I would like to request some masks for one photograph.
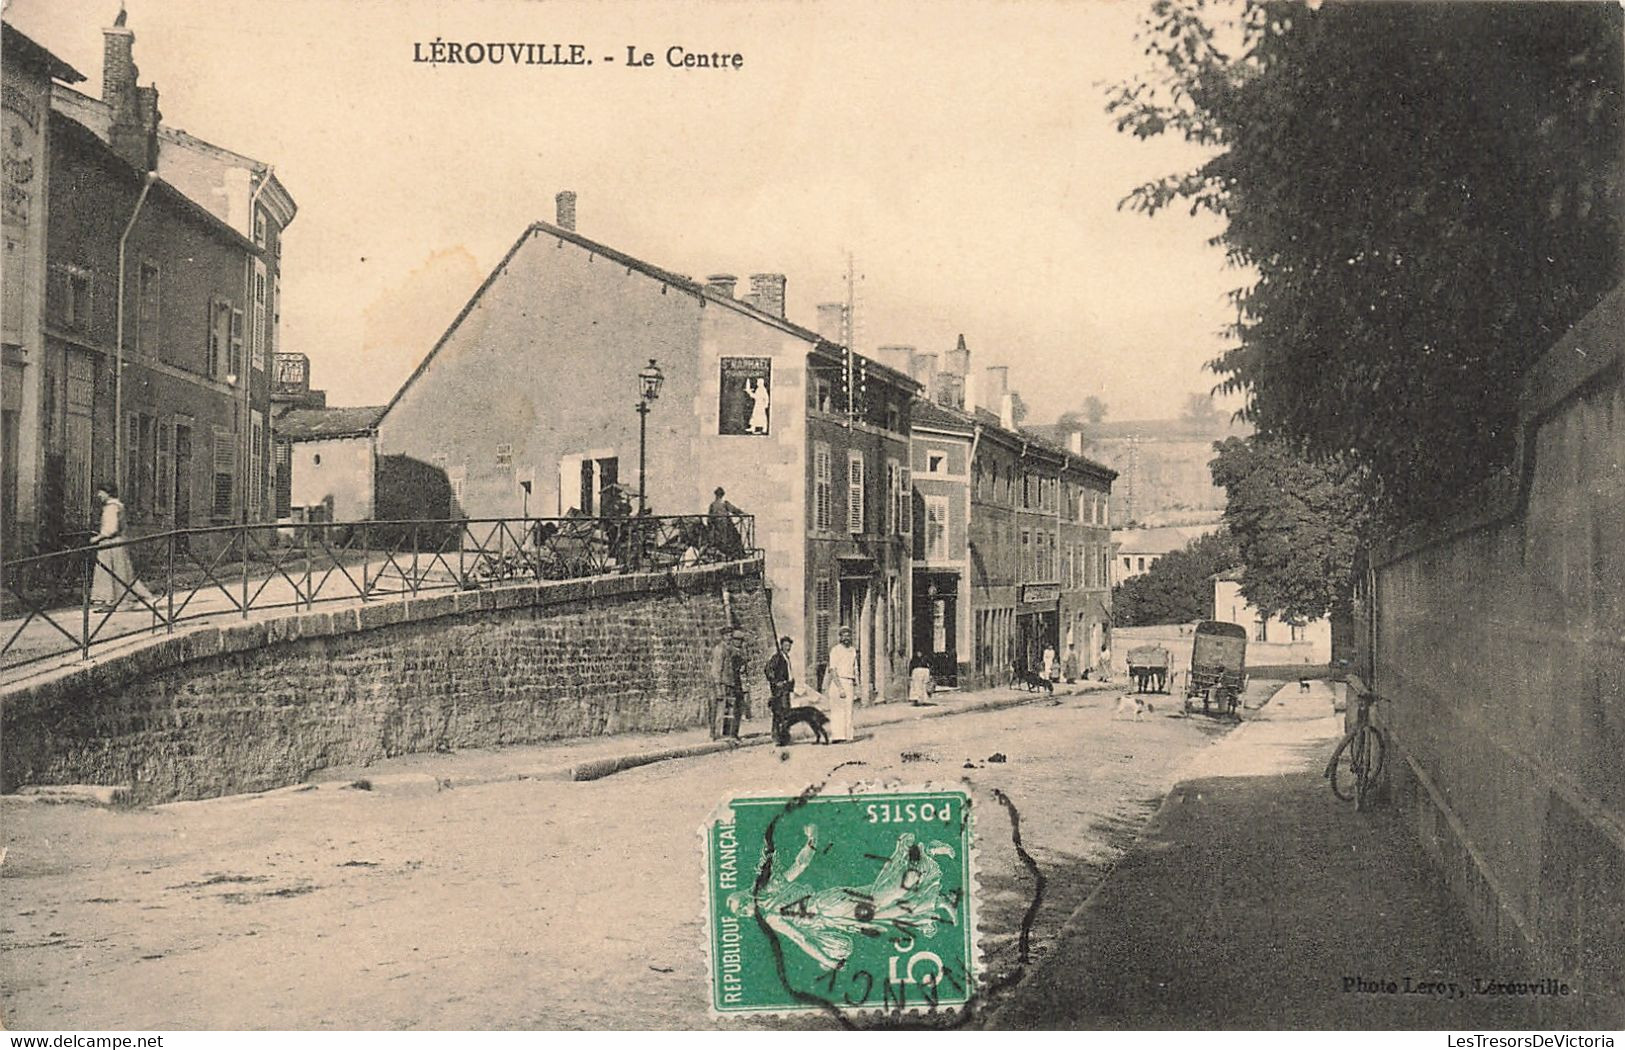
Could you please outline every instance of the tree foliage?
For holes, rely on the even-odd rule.
[[[1142,137],[1173,133],[1213,151],[1199,168],[1138,186],[1122,204],[1151,214],[1180,202],[1226,220],[1218,242],[1251,283],[1236,292],[1235,345],[1212,363],[1225,392],[1246,392],[1248,417],[1264,437],[1288,440],[1315,458],[1337,457],[1368,469],[1386,511],[1401,519],[1446,509],[1455,495],[1506,460],[1513,446],[1518,382],[1530,364],[1619,281],[1622,40],[1620,6],[1600,3],[1327,3],[1318,7],[1248,0],[1228,25],[1202,0],[1156,0],[1140,37],[1154,65],[1151,74],[1111,89],[1107,107],[1121,130]]]
[[[1081,409],[1068,411],[1062,414],[1057,421],[1057,427],[1065,433],[1078,432],[1083,433],[1086,446],[1091,442],[1095,428],[1104,420],[1109,407],[1099,396],[1091,395],[1084,400]]]
[[[1117,626],[1146,626],[1175,623],[1187,623],[1211,617],[1213,601],[1213,575],[1236,566],[1239,555],[1236,545],[1224,531],[1220,530],[1192,541],[1183,548],[1160,557],[1146,573],[1123,581],[1113,591],[1113,620]]]
[[[1299,623],[1350,612],[1356,549],[1364,529],[1369,500],[1358,469],[1348,469],[1338,461],[1311,460],[1284,443],[1252,439],[1232,438],[1214,445],[1217,455],[1210,465],[1215,482],[1228,492],[1224,520],[1233,538],[1244,570],[1240,582],[1242,594],[1263,613]]]

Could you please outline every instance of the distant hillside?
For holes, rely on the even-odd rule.
[[[1119,471],[1111,504],[1111,526],[1119,529],[1129,524],[1210,520],[1225,506],[1225,493],[1213,484],[1209,468],[1214,444],[1231,436],[1244,437],[1252,433],[1251,424],[1233,422],[1227,414],[1209,422],[1175,419],[1105,422],[1086,429],[1082,445],[1084,454]],[[1054,424],[1028,427],[1056,443],[1072,447],[1071,434]]]

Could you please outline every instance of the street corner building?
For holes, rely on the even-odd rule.
[[[9,552],[44,552],[71,546],[90,530],[95,485],[118,483],[133,534],[269,519],[269,369],[278,341],[281,238],[297,209],[269,165],[163,125],[155,87],[138,85],[133,29],[121,24],[104,29],[104,72],[99,99],[69,86],[85,78],[9,24],[5,25],[4,353],[3,540]]]
[[[720,273],[702,281],[668,271],[584,237],[575,230],[575,194],[558,194],[557,221],[528,226],[386,407],[377,423],[377,518],[410,518],[599,515],[614,512],[614,487],[643,495],[654,515],[704,513],[720,487],[728,502],[754,518],[754,546],[763,552],[775,631],[796,640],[797,679],[814,685],[839,626],[853,628],[865,698],[900,697],[905,692],[909,652],[909,414],[919,387],[908,374],[847,350],[846,342],[787,320],[784,275],[759,272],[742,295],[735,277]],[[664,378],[658,400],[640,403],[638,374],[655,361]],[[637,477],[637,458],[645,447],[645,477]]]
[[[1115,471],[1017,425],[1006,366],[993,366],[975,374],[963,335],[944,359],[906,347],[882,348],[882,357],[893,352],[928,392],[915,406],[912,425],[913,533],[913,642],[938,682],[977,687],[1002,684],[1042,668],[1045,649],[1054,651],[1057,668],[1079,674],[1096,665],[1111,635],[1109,502]]]

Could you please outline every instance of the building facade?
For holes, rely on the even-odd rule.
[[[1097,664],[1111,634],[1109,502],[1115,471],[1016,426],[1006,368],[988,368],[979,379],[970,369],[970,353],[962,337],[940,363],[936,354],[914,354],[911,372],[933,394],[935,402],[917,404],[914,443],[916,530],[915,633],[939,677],[946,673],[951,655],[943,644],[952,637],[953,682],[969,686],[997,685],[1041,666],[1046,648],[1081,672]],[[933,506],[944,527],[932,528]],[[962,541],[954,530],[962,523]]]
[[[46,233],[49,226],[49,131],[53,80],[80,81],[84,76],[8,23],[3,23],[3,108],[0,112],[0,133],[3,137],[3,199],[0,203],[0,232],[3,236],[4,255],[0,270],[3,298],[0,302],[0,462],[0,548],[10,551],[31,550],[38,528],[41,472],[45,458],[38,424],[45,387],[45,291],[47,282]]]
[[[1236,624],[1247,630],[1249,638],[1247,660],[1249,665],[1327,664],[1331,661],[1332,635],[1330,619],[1322,618],[1304,623],[1294,623],[1275,616],[1265,616],[1241,594],[1241,570],[1233,569],[1213,577],[1214,595],[1213,619]]]
[[[17,462],[17,514],[7,513],[8,538],[21,550],[52,550],[77,543],[93,526],[93,491],[104,482],[119,486],[132,534],[269,519],[269,362],[276,338],[279,240],[294,207],[267,167],[161,126],[156,89],[138,86],[131,29],[119,24],[105,30],[102,98],[89,97],[59,82],[51,86],[42,173],[44,259],[37,359],[22,381],[6,455]]]
[[[574,229],[574,194],[560,194],[558,224],[537,223],[526,230],[387,407],[378,425],[377,517],[599,515],[612,485],[635,497],[641,487],[652,514],[703,514],[720,486],[729,502],[755,517],[755,544],[764,550],[776,629],[796,640],[801,681],[813,681],[839,625],[853,628],[868,695],[900,696],[906,678],[908,583],[904,522],[911,380],[786,320],[782,275],[755,274],[748,295],[736,295],[736,278],[721,274],[699,283],[582,237]],[[654,360],[664,385],[646,416],[645,478],[640,477],[639,374]]]
[[[277,417],[273,424],[276,470],[276,515],[278,520],[344,522],[368,520],[374,518],[377,451],[377,420],[383,409],[379,406],[352,408],[294,408]]]
[[[1111,534],[1115,547],[1111,561],[1111,583],[1114,587],[1129,579],[1146,573],[1165,555],[1182,549],[1195,540],[1218,531],[1223,526],[1220,521],[1204,525],[1176,526],[1116,530]]]
[[[970,527],[972,510],[970,481],[977,426],[971,418],[922,399],[914,404],[911,444],[913,520],[913,582],[912,649],[929,661],[934,679],[940,684],[958,684],[972,664]]]

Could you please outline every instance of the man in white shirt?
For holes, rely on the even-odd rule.
[[[856,698],[859,673],[859,659],[857,651],[851,645],[852,633],[850,628],[842,626],[838,633],[839,642],[828,653],[828,698],[831,709],[829,731],[831,742],[849,741],[853,738],[853,706]]]

